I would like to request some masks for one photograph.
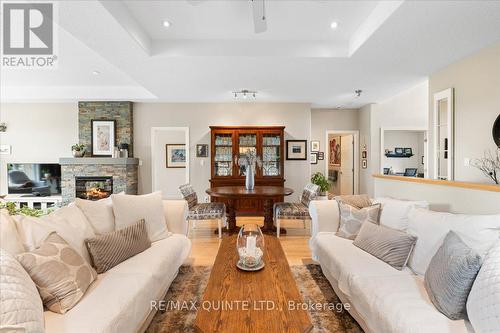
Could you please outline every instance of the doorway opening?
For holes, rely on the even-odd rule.
[[[359,131],[351,130],[326,130],[326,140],[327,146],[325,150],[325,172],[331,185],[329,192],[329,196],[359,194]]]

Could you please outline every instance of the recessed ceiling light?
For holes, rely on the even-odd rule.
[[[333,21],[330,25],[331,29],[336,29],[338,27],[338,23],[335,21]]]
[[[100,73],[100,71],[96,70],[95,69],[92,73],[95,75],[99,75]]]
[[[163,21],[163,25],[166,29],[167,28],[171,26],[171,23],[169,21],[165,20]]]

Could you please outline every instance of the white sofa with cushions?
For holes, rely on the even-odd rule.
[[[343,303],[350,303],[349,311],[367,333],[458,333],[475,332],[469,320],[451,320],[436,309],[426,292],[422,268],[426,267],[448,231],[457,229],[468,235],[476,245],[483,243],[481,250],[486,251],[486,244],[491,245],[498,238],[500,226],[500,214],[475,224],[476,219],[461,215],[432,212],[422,208],[422,202],[414,202],[413,207],[401,205],[402,201],[389,199],[383,202],[380,224],[385,225],[384,220],[388,220],[390,226],[394,228],[394,220],[402,221],[399,229],[404,230],[419,237],[408,262],[408,266],[400,271],[353,245],[353,241],[336,236],[340,220],[338,204],[335,200],[325,201],[313,201],[310,206],[312,221],[312,234],[310,245],[314,258],[319,261],[324,274]],[[420,272],[415,274],[412,265]],[[419,255],[415,252],[418,246]]]
[[[150,248],[124,261],[102,274],[92,283],[81,300],[74,307],[64,314],[44,311],[45,329],[47,333],[69,332],[73,333],[112,332],[120,333],[129,332],[140,332],[146,329],[155,312],[150,303],[163,298],[177,274],[178,270],[190,253],[191,241],[186,237],[187,227],[185,220],[187,213],[187,203],[183,200],[163,200],[163,210],[169,234],[166,238],[152,242]],[[23,230],[24,224],[18,223],[15,218],[18,235],[11,235],[22,240],[40,238],[38,230]],[[62,208],[53,213],[68,221],[78,215],[79,208],[73,204]],[[67,242],[72,245],[70,237],[66,234]]]

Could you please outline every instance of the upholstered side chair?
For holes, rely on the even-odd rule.
[[[304,224],[304,229],[306,221],[311,220],[309,212],[309,203],[313,200],[319,195],[320,189],[316,184],[308,183],[304,189],[300,198],[300,202],[295,202],[291,203],[289,202],[275,203],[274,208],[274,218],[275,224],[277,228],[277,237],[280,238],[280,219],[287,219],[302,220]]]
[[[218,202],[211,203],[199,203],[196,192],[195,192],[193,187],[189,184],[186,184],[179,187],[179,189],[183,197],[188,203],[189,212],[187,217],[188,229],[188,235],[190,228],[190,222],[193,221],[209,220],[218,219],[218,233],[220,239],[222,236],[222,226],[226,224],[226,208],[224,203],[216,203]]]

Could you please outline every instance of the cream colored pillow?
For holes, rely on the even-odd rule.
[[[28,274],[16,259],[6,251],[2,249],[0,252],[0,299],[0,332],[33,332],[40,333],[44,332],[44,313],[42,301],[35,285]]]
[[[91,225],[96,235],[100,235],[115,231],[115,226],[113,210],[113,203],[111,197],[95,201],[87,200],[76,198],[75,203],[80,208],[87,218]]]
[[[17,225],[17,229],[26,251],[31,251],[39,247],[50,233],[56,232],[64,239],[90,264],[91,260],[85,245],[85,239],[95,237],[95,233],[84,215],[74,203],[57,210],[50,214],[39,218],[26,216],[14,216]]]
[[[117,231],[134,224],[141,219],[145,219],[149,237],[152,242],[168,237],[168,232],[163,207],[161,191],[158,191],[153,193],[144,195],[113,195],[111,196],[113,203],[113,210],[115,217],[115,225]]]
[[[0,247],[12,255],[15,255],[24,252],[24,249],[20,238],[14,221],[11,217],[6,210],[0,210]]]
[[[69,246],[67,242],[56,233],[51,233],[38,249],[18,255],[17,259],[28,273],[37,287],[44,304],[50,311],[63,314],[69,310],[78,303],[90,285],[97,277],[96,273],[82,257],[74,249]]]

